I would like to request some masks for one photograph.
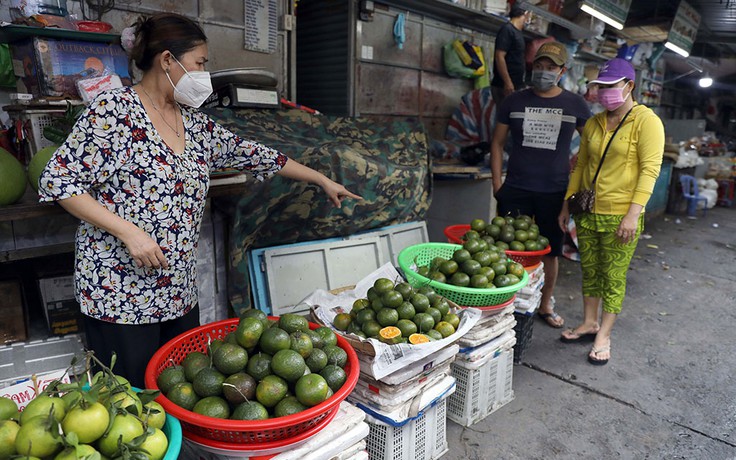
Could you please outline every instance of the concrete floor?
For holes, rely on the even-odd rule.
[[[591,344],[564,344],[558,340],[560,332],[535,319],[532,339],[522,364],[514,367],[515,400],[469,428],[448,420],[447,435],[450,450],[442,460],[544,459],[736,459],[736,335],[733,329],[736,322],[736,208],[713,208],[696,220],[669,215],[651,218],[644,232],[652,237],[640,241],[629,275],[627,298],[612,334],[612,357],[607,366],[592,366],[585,360]],[[582,318],[579,264],[562,259],[556,292],[557,310],[566,320],[566,326],[575,326]]]

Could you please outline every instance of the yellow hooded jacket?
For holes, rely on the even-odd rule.
[[[594,210],[594,214],[613,215],[625,215],[633,202],[644,207],[649,199],[660,171],[664,149],[664,127],[659,117],[648,107],[636,104],[612,141],[595,185],[596,196]],[[605,148],[613,132],[606,129],[606,111],[590,118],[583,129],[577,163],[572,173],[565,198],[581,190],[590,188]]]

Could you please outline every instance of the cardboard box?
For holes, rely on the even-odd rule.
[[[27,339],[27,334],[21,287],[21,282],[18,280],[8,280],[4,281],[0,281],[0,319],[0,343],[6,344],[19,341],[23,341]]]
[[[83,330],[81,313],[79,305],[75,298],[74,291],[74,282],[72,276],[63,276],[61,277],[39,279],[39,285],[48,327],[51,335],[57,336],[69,334],[78,333]]]
[[[482,8],[484,12],[488,13],[492,13],[500,15],[507,15],[507,0],[482,0]]]
[[[132,84],[129,72],[127,55],[119,44],[112,44],[34,37],[12,44],[13,65],[15,73],[18,78],[18,92],[32,94],[38,97],[43,96],[80,98],[76,84],[79,79],[103,76],[105,70],[119,76],[124,85]]]

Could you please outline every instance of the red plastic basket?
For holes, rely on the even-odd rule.
[[[462,236],[471,229],[470,225],[464,224],[459,225],[453,225],[445,227],[444,233],[447,238],[449,243],[459,244],[463,244]]]
[[[164,407],[165,411],[180,420],[185,437],[194,437],[203,444],[210,440],[219,445],[238,444],[237,450],[261,450],[265,447],[271,448],[288,446],[306,432],[315,433],[329,423],[338,409],[340,403],[349,395],[356,385],[359,374],[359,363],[356,353],[345,339],[337,334],[337,345],[347,352],[348,359],[345,369],[347,375],[346,382],[332,397],[320,404],[293,415],[265,420],[248,421],[224,420],[200,415],[180,407],[169,400],[162,394],[156,400]],[[180,335],[169,341],[154,354],[147,366],[145,376],[146,387],[150,389],[158,389],[156,382],[158,375],[173,362],[179,364],[188,353],[196,351],[205,352],[209,341],[223,337],[237,328],[239,319],[235,318],[211,323],[195,328]],[[309,322],[310,329],[315,329],[321,326]]]
[[[256,447],[252,444],[231,443],[212,440],[190,433],[186,434],[187,439],[210,448],[217,449],[222,451],[243,452],[249,452],[252,456],[256,453],[261,453],[281,449],[287,447],[291,448],[295,445],[304,442],[321,431],[327,425],[334,419],[338,411],[334,410],[329,412],[324,419],[307,430],[295,436],[288,439],[288,443],[282,440],[278,441],[258,443]]]
[[[551,251],[551,246],[548,245],[545,249],[537,251],[518,251],[506,250],[505,252],[509,258],[521,264],[525,267],[531,267],[536,265],[540,262],[542,257]],[[462,236],[468,231],[470,230],[470,225],[462,224],[460,225],[453,225],[445,227],[444,233],[450,243],[459,244],[463,244]]]
[[[505,252],[509,258],[521,264],[525,267],[531,267],[539,264],[543,256],[551,251],[551,247],[549,244],[545,249],[537,251],[518,251],[506,250]]]

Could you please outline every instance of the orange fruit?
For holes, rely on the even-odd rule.
[[[335,316],[333,323],[334,327],[341,331],[346,331],[352,322],[352,318],[350,314],[346,313],[340,313]]]
[[[390,308],[383,308],[377,312],[376,318],[377,322],[382,326],[394,326],[399,320],[399,314],[396,309]]]
[[[448,337],[453,334],[455,333],[455,328],[449,323],[444,321],[440,321],[439,323],[435,325],[434,329],[438,331],[444,337]]]
[[[300,403],[308,407],[311,407],[321,403],[328,398],[328,391],[330,388],[325,378],[318,374],[309,374],[300,378],[295,385],[295,396]]]
[[[240,320],[236,329],[233,333],[238,344],[242,347],[248,349],[252,348],[256,346],[265,328],[263,321],[256,317],[245,317]],[[258,310],[250,310],[253,311],[260,311]]]
[[[389,344],[394,344],[399,342],[402,336],[401,330],[397,327],[393,326],[383,327],[379,332],[379,339],[383,342]]]
[[[414,333],[409,336],[409,343],[414,344],[428,343],[431,340],[427,335],[418,333]]]
[[[374,283],[373,288],[379,296],[394,289],[394,283],[390,279],[384,278],[378,278]]]

